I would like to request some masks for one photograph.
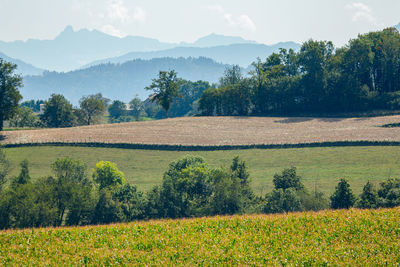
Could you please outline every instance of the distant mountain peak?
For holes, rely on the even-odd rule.
[[[67,25],[64,29],[60,34],[60,35],[74,33],[74,30],[72,26],[71,25]]]
[[[394,27],[398,30],[400,31],[400,23],[395,26]]]
[[[257,43],[254,41],[250,41],[238,36],[229,36],[213,33],[210,34],[200,38],[193,43],[194,46],[203,47],[219,46],[226,45],[234,44]]]

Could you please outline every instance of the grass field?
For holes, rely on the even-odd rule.
[[[108,266],[113,265],[225,265],[255,265],[259,266],[272,265],[286,265],[301,266],[324,265],[371,266],[385,265],[396,266],[400,261],[400,208],[395,209],[326,211],[317,213],[302,213],[282,215],[259,215],[206,218],[179,220],[165,220],[103,226],[93,226],[72,228],[12,230],[0,231],[0,265],[63,265],[67,266],[78,265]]]
[[[263,195],[272,189],[272,179],[274,174],[292,166],[296,166],[306,186],[311,189],[315,187],[327,194],[332,193],[339,178],[347,178],[356,194],[360,193],[363,186],[368,180],[375,183],[391,177],[400,177],[400,147],[343,147],[272,149],[260,149],[217,151],[204,151],[186,152],[170,151],[138,150],[107,148],[61,147],[43,146],[45,147],[31,147],[9,148],[5,149],[7,156],[12,163],[13,167],[12,175],[16,175],[19,170],[18,164],[25,158],[29,160],[31,176],[36,177],[51,175],[50,164],[58,158],[67,156],[79,159],[86,163],[89,169],[94,168],[96,162],[103,160],[114,161],[125,174],[127,179],[130,183],[138,185],[139,189],[146,190],[157,184],[161,183],[162,175],[167,169],[170,162],[188,154],[203,156],[212,167],[229,166],[233,157],[238,155],[246,161],[252,178],[252,187],[257,194]]]
[[[385,128],[379,126],[400,122],[400,115],[394,116],[355,118],[313,118],[243,117],[186,117],[153,121],[88,126],[60,129],[52,129],[13,131],[4,131],[0,143],[7,144],[20,143],[55,142],[92,142],[150,144],[187,145],[200,145],[204,146],[217,145],[283,144],[311,143],[320,142],[351,141],[400,141],[400,128]]]

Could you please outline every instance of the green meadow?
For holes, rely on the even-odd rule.
[[[285,168],[295,166],[302,177],[306,187],[312,189],[316,188],[324,193],[331,194],[340,178],[348,179],[355,193],[360,193],[364,184],[369,181],[376,184],[390,177],[400,177],[400,147],[393,146],[371,147],[341,147],[307,148],[273,149],[260,149],[213,151],[171,151],[139,150],[107,148],[70,147],[44,146],[42,147],[31,147],[9,148],[5,149],[8,158],[12,164],[12,170],[11,175],[16,175],[19,171],[19,163],[24,159],[28,159],[30,163],[30,173],[33,178],[51,175],[51,165],[57,158],[68,157],[79,159],[87,165],[89,172],[94,168],[96,162],[103,160],[114,162],[125,174],[127,181],[138,186],[142,190],[148,190],[153,186],[161,183],[163,174],[167,169],[169,163],[187,154],[198,155],[204,157],[207,163],[213,167],[228,167],[233,157],[237,155],[246,161],[251,176],[253,189],[258,194],[263,195],[271,190],[273,175]]]

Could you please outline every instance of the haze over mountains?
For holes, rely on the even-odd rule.
[[[213,34],[203,37],[192,43],[169,43],[161,42],[155,39],[137,36],[129,36],[122,38],[117,37],[106,34],[97,30],[92,30],[82,29],[75,32],[71,26],[67,26],[54,40],[44,40],[30,39],[26,41],[0,42],[0,51],[9,57],[21,60],[42,69],[46,69],[52,71],[68,71],[80,68],[94,61],[105,59],[118,57],[133,52],[145,52],[165,50],[177,47],[191,47],[200,48],[231,45],[236,44],[238,48],[236,52],[242,53],[244,49],[252,49],[252,45],[257,47],[264,46],[264,51],[269,49],[269,46],[257,44],[253,41],[249,41],[239,37],[226,36]],[[214,52],[199,52],[195,50],[192,55],[190,49],[182,55],[178,53],[168,55],[169,51],[164,53],[154,54],[154,56],[171,56],[175,57],[186,56],[205,56],[212,55]],[[147,59],[154,58],[151,54],[137,55]],[[236,56],[229,51],[221,58],[228,58],[228,52],[232,58]],[[239,58],[237,63],[233,58],[230,63],[240,64],[244,61]],[[246,48],[240,48],[239,44],[247,44]],[[298,47],[296,43],[292,43],[294,48]],[[140,57],[128,57],[129,60]],[[219,50],[223,53],[223,49]],[[266,56],[262,54],[258,56]]]
[[[17,68],[16,73],[24,75],[40,75],[45,71],[42,69],[40,69],[30,64],[24,62],[20,60],[12,58],[0,52],[0,58],[8,62],[13,62],[11,63],[17,64]]]

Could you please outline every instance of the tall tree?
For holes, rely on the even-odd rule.
[[[10,119],[14,115],[18,108],[18,104],[22,97],[19,91],[19,88],[22,87],[22,78],[19,74],[13,74],[17,67],[17,65],[7,62],[0,58],[0,131],[3,131],[3,126],[4,120]]]
[[[92,124],[95,119],[100,116],[104,114],[106,107],[107,99],[103,98],[101,93],[97,94],[83,97],[80,100],[80,109],[82,110],[85,120],[87,124],[88,125]]]
[[[73,108],[71,103],[62,95],[58,94],[52,94],[50,98],[45,103],[45,109],[43,115],[41,115],[41,119],[47,127],[52,127],[56,128],[61,127],[70,127],[74,125],[75,121],[75,116],[73,112]]]
[[[179,90],[179,81],[177,77],[177,73],[173,70],[169,71],[170,72],[164,71],[160,71],[158,78],[152,80],[152,84],[144,89],[148,90],[152,90],[155,94],[151,97],[151,101],[155,102],[154,101],[164,109],[166,113],[166,117],[168,118],[168,112],[170,108],[172,102],[174,98],[179,96],[178,92]]]
[[[348,209],[353,206],[356,200],[355,196],[353,194],[349,184],[346,179],[341,179],[337,186],[335,191],[331,197],[330,196],[331,202],[331,208],[334,209]]]

